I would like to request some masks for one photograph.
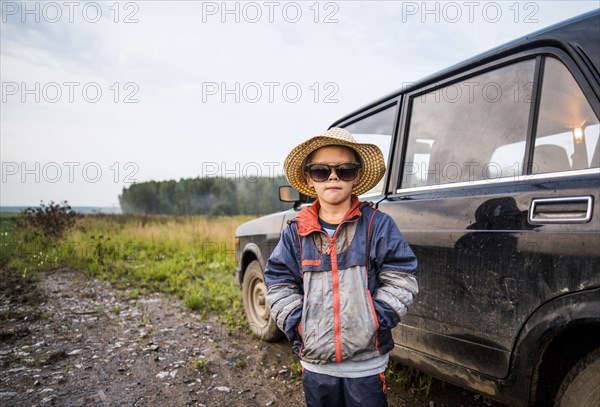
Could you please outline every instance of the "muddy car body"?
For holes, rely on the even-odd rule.
[[[599,211],[600,11],[596,10],[494,49],[388,95],[331,124],[351,131],[359,140],[377,143],[387,157],[387,171],[382,183],[360,198],[371,201],[394,218],[419,260],[420,291],[411,310],[394,332],[395,348],[391,353],[405,364],[452,383],[483,393],[509,405],[581,405],[586,397],[597,397],[600,362],[600,221]],[[294,209],[248,222],[237,229],[239,277],[249,322],[256,334],[268,339],[278,335],[265,307],[262,271],[283,227],[303,202],[298,201]]]

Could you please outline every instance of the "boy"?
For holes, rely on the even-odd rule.
[[[349,132],[340,128],[333,128],[293,148],[285,160],[284,171],[290,184],[301,193],[318,198],[312,206],[302,209],[283,231],[280,241],[267,263],[264,275],[268,289],[267,303],[278,326],[294,344],[293,351],[299,356],[303,369],[303,385],[307,406],[387,406],[384,372],[388,362],[388,353],[394,346],[391,331],[406,312],[419,288],[415,276],[417,261],[412,251],[389,216],[373,209],[371,204],[359,202],[357,196],[373,188],[384,175],[385,165],[382,153],[376,145],[357,143]]]

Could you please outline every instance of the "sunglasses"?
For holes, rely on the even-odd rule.
[[[348,181],[352,181],[358,176],[358,171],[361,167],[360,163],[348,162],[335,165],[331,165],[320,163],[307,164],[304,169],[309,175],[312,180],[316,182],[324,182],[329,178],[333,170],[334,170],[340,180],[348,182]]]

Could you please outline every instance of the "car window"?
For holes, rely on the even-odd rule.
[[[344,128],[351,132],[358,142],[363,143],[369,143],[377,145],[381,150],[386,161],[386,174],[389,167],[390,152],[397,106],[395,104],[385,109],[349,125]],[[385,174],[381,181],[375,187],[363,194],[363,196],[368,196],[381,195],[383,192],[385,178]]]
[[[532,167],[532,173],[543,173],[599,167],[598,148],[598,142],[600,127],[598,119],[577,83],[569,71],[561,62],[554,58],[546,58],[542,84]]]
[[[403,175],[400,181],[401,188],[409,188],[481,180],[492,180],[520,175],[522,171],[535,64],[535,60],[529,59],[472,77],[412,98],[408,139]]]

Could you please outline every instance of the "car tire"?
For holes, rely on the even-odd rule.
[[[242,292],[244,309],[250,330],[259,338],[266,341],[274,341],[280,339],[282,335],[275,322],[271,317],[269,308],[266,302],[267,287],[264,282],[263,272],[258,261],[254,260],[248,266],[244,274],[242,285]]]
[[[556,407],[569,407],[573,406],[584,407],[595,407],[600,406],[600,347],[589,353],[578,361],[568,373],[564,379],[558,391],[554,405]]]

